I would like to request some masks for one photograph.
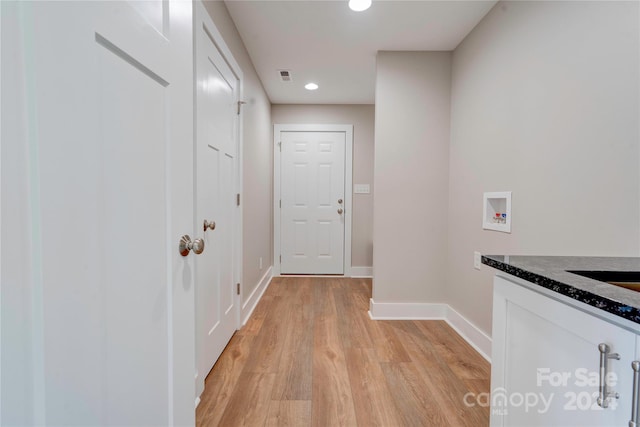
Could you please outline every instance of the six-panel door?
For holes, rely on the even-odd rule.
[[[281,274],[344,274],[345,204],[345,158],[346,136],[344,132],[316,132],[282,131],[281,136],[281,252]]]

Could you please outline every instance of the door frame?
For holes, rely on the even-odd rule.
[[[289,131],[294,132],[345,132],[345,192],[344,196],[345,208],[345,215],[343,277],[351,277],[352,218],[353,156],[353,125],[349,124],[274,124],[274,138],[273,142],[274,156],[274,186],[273,209],[274,248],[273,255],[273,270],[275,276],[281,276],[281,265],[280,261],[281,247],[281,220],[280,210],[281,188],[281,168],[280,133]]]
[[[194,183],[194,204],[193,215],[196,226],[195,235],[202,231],[197,225],[197,192],[197,149],[197,87],[197,69],[199,38],[200,31],[204,30],[209,36],[216,47],[237,79],[238,83],[238,96],[235,102],[239,102],[243,99],[244,81],[242,70],[202,2],[197,0],[194,4],[194,53],[193,57],[194,67],[194,155],[193,163]],[[243,204],[241,200],[234,220],[234,248],[233,252],[234,276],[234,283],[242,284],[243,266],[242,248],[243,242]],[[243,173],[243,108],[239,108],[236,133],[237,152],[235,186],[234,193],[239,194],[242,200]],[[233,292],[235,300],[235,329],[238,330],[241,325],[241,318],[243,291],[243,286],[240,286],[240,293]],[[209,374],[197,372],[198,367],[196,358],[196,370],[195,375],[196,389],[198,380],[205,380],[199,376]],[[197,322],[197,302],[195,302],[194,314]],[[196,395],[196,408],[200,401],[200,395]],[[197,293],[198,284],[194,283]],[[198,275],[194,274],[194,281]]]

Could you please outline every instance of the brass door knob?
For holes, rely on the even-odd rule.
[[[208,230],[206,229],[215,230],[216,225],[215,221],[212,221],[210,222],[205,219],[204,221],[203,230],[205,232]]]

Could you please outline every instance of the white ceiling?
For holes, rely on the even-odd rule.
[[[225,0],[226,5],[249,53],[260,78],[272,103],[323,104],[374,104],[376,52],[384,50],[399,51],[449,51],[454,49],[494,5],[496,1],[471,0],[422,1],[374,0],[371,8],[363,12],[353,12],[348,7],[347,0],[337,1],[318,0],[268,1]],[[293,81],[288,83],[281,82],[278,72],[281,68],[292,71]],[[312,80],[321,87],[315,91],[306,91],[303,86]]]

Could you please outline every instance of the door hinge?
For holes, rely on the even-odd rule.
[[[240,295],[240,283],[237,283],[237,295]]]
[[[239,205],[240,207],[240,193],[237,193],[236,202],[238,207]]]
[[[281,265],[282,262],[282,257],[280,254],[279,259]]]
[[[282,149],[282,142],[278,142],[279,150],[281,153]]]
[[[241,105],[246,104],[246,102],[242,101],[237,101],[237,115],[240,115],[241,109]]]
[[[281,209],[282,205],[281,207],[282,204],[280,199],[279,202],[279,206]]]

